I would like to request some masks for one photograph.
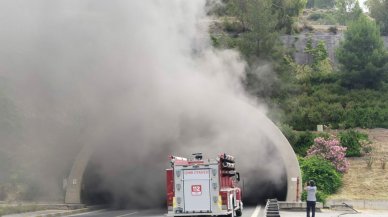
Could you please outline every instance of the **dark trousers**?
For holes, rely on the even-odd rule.
[[[314,201],[307,201],[307,208],[306,206],[307,217],[310,217],[310,209],[312,213],[312,217],[315,217],[315,212],[316,202]]]

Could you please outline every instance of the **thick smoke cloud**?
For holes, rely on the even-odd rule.
[[[218,51],[211,48],[207,31],[208,19],[205,13],[205,0],[186,1],[172,0],[104,1],[100,0],[82,1],[69,0],[63,1],[40,0],[32,1],[11,0],[3,3],[0,9],[0,72],[4,94],[9,98],[17,111],[15,133],[3,140],[2,147],[13,153],[12,165],[23,170],[35,189],[34,198],[43,200],[54,199],[60,200],[62,196],[62,179],[67,176],[76,155],[84,145],[92,145],[95,149],[92,159],[101,178],[96,189],[110,192],[114,201],[124,201],[134,206],[154,206],[164,199],[164,169],[168,167],[167,156],[171,154],[188,156],[196,152],[203,152],[206,157],[214,158],[219,153],[226,152],[236,156],[238,160],[238,167],[246,180],[247,189],[260,186],[260,181],[281,180],[284,167],[275,161],[276,155],[267,138],[262,132],[265,109],[245,93],[241,84],[244,74],[245,65],[237,52],[229,50]]]

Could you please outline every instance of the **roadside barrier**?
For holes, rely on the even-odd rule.
[[[280,217],[279,208],[278,202],[277,199],[268,199],[264,210],[265,217]]]

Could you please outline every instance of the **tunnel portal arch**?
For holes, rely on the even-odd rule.
[[[264,134],[268,136],[268,138],[275,146],[280,155],[282,160],[285,167],[287,180],[287,192],[286,201],[291,202],[298,202],[301,197],[302,182],[300,181],[301,177],[301,173],[298,161],[296,155],[288,141],[277,126],[269,119],[266,117],[262,117],[263,124],[268,127],[262,128]],[[81,151],[78,153],[68,177],[68,184],[66,188],[65,199],[65,204],[81,204],[81,194],[83,178],[86,168],[92,155],[94,150],[94,146],[91,142],[87,144],[85,144]]]

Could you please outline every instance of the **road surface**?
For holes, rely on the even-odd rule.
[[[78,214],[70,215],[67,217],[165,217],[166,210],[114,210],[105,209],[101,210],[99,210]],[[263,217],[263,209],[260,205],[256,207],[248,207],[244,208],[243,213],[243,217]]]

